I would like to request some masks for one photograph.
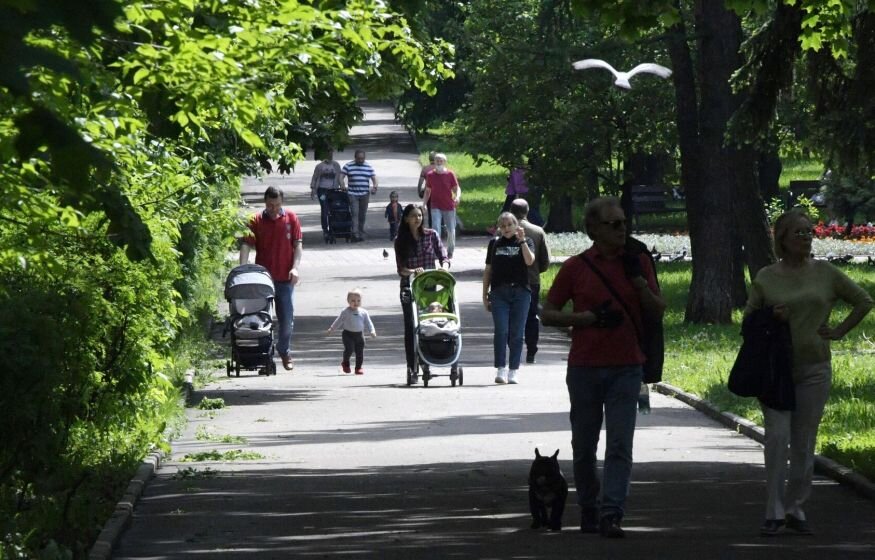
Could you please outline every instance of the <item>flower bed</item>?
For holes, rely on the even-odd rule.
[[[845,235],[845,226],[833,223],[827,225],[820,221],[814,228],[814,234],[817,239],[846,239],[866,241],[875,241],[875,228],[872,224],[858,225],[853,226],[849,235]]]

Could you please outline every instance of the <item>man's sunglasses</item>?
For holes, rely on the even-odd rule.
[[[601,224],[609,226],[613,229],[618,230],[622,228],[625,228],[626,224],[625,218],[620,220],[606,221],[601,221]]]

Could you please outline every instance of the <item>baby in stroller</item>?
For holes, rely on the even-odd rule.
[[[426,309],[420,311],[420,334],[427,336],[432,336],[444,334],[455,335],[458,331],[459,327],[458,322],[454,314],[445,313],[444,307],[440,302],[434,301],[428,305]]]

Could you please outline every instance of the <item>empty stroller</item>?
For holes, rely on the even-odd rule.
[[[325,193],[326,198],[328,230],[325,239],[327,243],[334,244],[338,238],[345,238],[348,243],[352,237],[353,226],[348,194],[344,191],[336,190],[330,190]]]
[[[271,314],[275,292],[273,281],[267,269],[259,265],[245,264],[233,268],[226,279],[225,290],[225,297],[229,304],[230,314],[225,327],[225,333],[231,331],[231,359],[226,362],[227,374],[230,378],[232,369],[239,378],[241,369],[258,370],[260,375],[276,375],[276,365],[273,360],[274,345],[273,326]]]
[[[449,374],[451,385],[463,385],[463,369],[458,363],[462,347],[461,324],[459,311],[454,292],[456,281],[450,273],[444,270],[430,270],[411,276],[411,291],[414,308],[413,318],[415,361],[414,368],[408,375],[407,384],[412,385],[421,364],[423,384],[427,387],[430,379],[439,376],[431,371],[431,367],[450,367]]]

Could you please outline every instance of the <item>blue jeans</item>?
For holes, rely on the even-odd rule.
[[[446,247],[448,257],[452,258],[455,246],[456,226],[456,210],[440,210],[433,207],[430,211],[430,215],[432,228],[437,232],[439,237],[441,236],[442,225],[445,224],[447,229],[447,242]]]
[[[523,338],[526,320],[530,304],[531,293],[527,286],[504,284],[492,289],[490,295],[492,314],[494,325],[494,366],[498,368],[508,366],[514,370],[519,369],[523,344]],[[510,350],[509,358],[507,354],[508,346]]]
[[[570,417],[572,432],[573,466],[578,502],[584,514],[600,510],[600,516],[615,515],[623,516],[625,499],[628,494],[633,458],[633,440],[637,414],[637,400],[643,373],[640,365],[609,367],[590,367],[568,366],[566,379],[571,405]],[[602,490],[597,471],[597,449],[603,417],[606,429],[606,446],[603,474],[604,486]]]
[[[534,356],[537,353],[538,349],[540,322],[538,312],[540,284],[530,284],[531,294],[531,301],[527,316],[525,327],[525,343],[528,355]]]
[[[280,357],[289,353],[294,323],[294,306],[293,302],[294,288],[291,282],[274,282],[275,290],[275,300],[277,321],[279,326],[279,332],[276,344],[277,351]]]

